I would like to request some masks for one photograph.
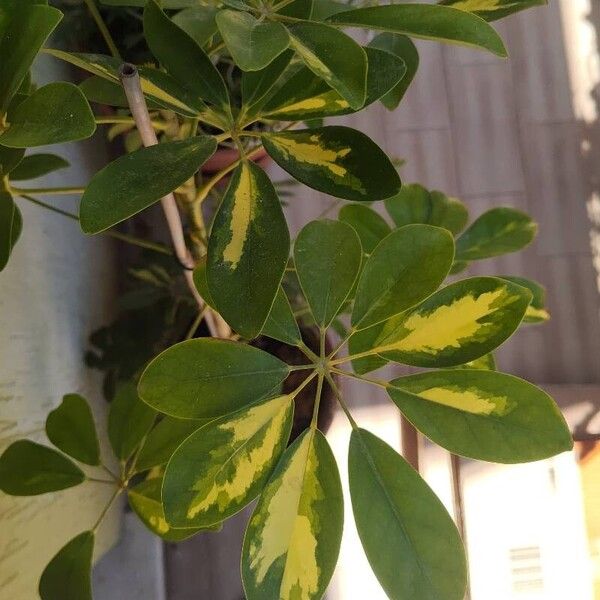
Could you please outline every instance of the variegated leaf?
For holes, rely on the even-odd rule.
[[[261,492],[287,442],[291,428],[293,411],[293,399],[285,395],[261,402],[212,422],[197,431],[184,441],[171,458],[165,472],[162,497],[167,521],[177,527],[205,527],[223,521],[241,510]]]
[[[352,365],[354,372],[358,374],[365,374],[383,367],[388,363],[388,360],[375,353],[369,354],[375,347],[386,325],[385,321],[369,327],[355,332],[349,338],[348,346],[350,355],[365,354],[369,355],[353,360]]]
[[[521,379],[493,371],[466,369],[434,371],[392,380],[388,391],[392,399],[411,422],[430,439],[453,453],[476,459],[504,463],[519,463],[544,459],[572,448],[573,443],[567,424],[555,403],[544,391]]]
[[[544,323],[550,319],[550,314],[547,309],[545,299],[546,291],[543,286],[536,282],[526,278],[514,276],[502,276],[502,278],[524,287],[530,290],[532,294],[532,300],[525,314],[524,323]]]
[[[250,600],[317,600],[323,596],[335,568],[340,546],[343,523],[343,498],[337,465],[325,437],[317,430],[306,431],[285,453],[265,489],[250,521],[245,535],[242,558],[242,574],[246,596]]]
[[[496,371],[496,363],[495,359],[494,354],[490,352],[490,353],[461,365],[454,367],[448,367],[454,369],[466,369],[487,370]]]
[[[488,21],[492,21],[503,18],[519,11],[538,6],[548,5],[548,0],[441,0],[440,4],[453,7],[454,8],[474,13]]]

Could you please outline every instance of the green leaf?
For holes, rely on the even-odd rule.
[[[5,268],[7,264],[13,249],[17,242],[22,232],[22,219],[21,212],[9,193],[5,192],[0,192],[0,272]]]
[[[487,277],[475,277],[460,281],[443,288],[414,309],[388,321],[376,345],[376,352],[389,360],[417,366],[433,368],[454,366],[469,362],[486,354],[498,347],[517,329],[531,300],[531,293],[524,288],[502,279]]]
[[[12,99],[27,76],[30,67],[38,52],[62,18],[62,13],[57,9],[44,5],[32,5],[26,2],[13,3],[12,7],[4,5],[0,9],[0,23],[4,20],[4,26],[0,25],[0,56],[4,57],[0,63],[0,116],[5,113]]]
[[[500,19],[522,10],[537,6],[548,5],[547,0],[441,0],[440,4],[475,13],[488,21],[492,21]]]
[[[214,220],[209,241],[206,273],[210,294],[223,318],[240,334],[248,339],[256,337],[260,332],[268,316],[284,273],[289,254],[289,233],[279,198],[269,178],[260,167],[250,161],[243,161],[234,172]]]
[[[0,143],[5,146],[21,148],[80,140],[90,137],[94,132],[96,128],[95,120],[88,103],[80,89],[71,83],[58,82],[49,84],[39,89],[21,103],[8,115],[9,127],[0,137]]]
[[[81,228],[86,233],[92,234],[101,232],[134,215],[150,206],[188,180],[214,152],[216,148],[216,139],[210,136],[198,136],[185,140],[166,142],[136,151],[120,157],[105,167],[95,175],[89,183],[82,197],[80,211]]]
[[[5,147],[0,145],[0,177],[4,177],[12,173],[17,166],[22,162],[25,153],[25,149],[18,149]],[[13,179],[12,175],[10,179]]]
[[[542,323],[550,320],[550,315],[547,310],[545,301],[546,291],[544,287],[538,283],[527,278],[512,276],[502,276],[502,278],[528,289],[532,294],[532,300],[525,314],[524,323]]]
[[[455,367],[449,367],[455,369],[468,369],[487,370],[496,371],[496,364],[495,359],[493,353],[490,353],[466,363]]]
[[[391,228],[383,218],[376,212],[368,206],[357,204],[348,204],[341,209],[338,216],[339,220],[348,224],[356,231],[360,239],[363,251],[367,254],[371,254],[378,243],[391,232]]]
[[[201,47],[205,45],[217,32],[217,25],[215,20],[215,16],[219,11],[216,7],[204,6],[195,6],[182,10],[173,16],[172,21],[184,31]]]
[[[245,535],[242,556],[242,576],[247,600],[290,600],[299,598],[313,600],[322,598],[335,569],[340,547],[343,525],[343,498],[337,465],[326,439],[320,431],[311,429],[302,434],[285,452],[263,493],[251,518]]]
[[[350,355],[362,354],[372,350],[375,346],[385,327],[386,323],[384,322],[355,332],[350,336],[348,344]],[[371,355],[356,359],[352,361],[352,367],[354,372],[358,374],[365,374],[376,370],[385,366],[390,361],[376,354]]]
[[[499,207],[487,211],[472,223],[469,227],[456,241],[457,260],[479,260],[514,252],[522,249],[531,243],[537,234],[537,226],[528,215],[520,211],[506,207]]]
[[[302,290],[317,324],[326,328],[338,313],[351,291],[359,272],[362,259],[362,251],[358,234],[348,225],[339,221],[327,220],[311,221],[298,234],[294,247],[294,258],[297,274]]]
[[[277,10],[278,14],[303,20],[310,20],[312,15],[313,5],[313,0],[293,0],[293,1]]]
[[[113,81],[104,78],[96,75],[87,78],[78,85],[80,89],[88,101],[109,106],[128,108],[128,103],[124,91],[121,85]],[[159,105],[154,104],[153,107],[149,101],[148,104],[149,108],[155,108]]]
[[[20,440],[11,444],[4,452],[0,458],[0,489],[7,494],[15,496],[32,496],[65,489],[81,484],[85,480],[85,476],[81,469],[70,460],[55,450],[28,440]]]
[[[298,326],[288,299],[283,287],[280,286],[268,317],[262,330],[261,334],[291,345],[297,345],[302,342],[302,338]]]
[[[164,9],[181,9],[191,7],[198,6],[198,0],[161,0],[161,4]],[[101,4],[108,6],[129,6],[144,7],[148,2],[148,0],[100,0]]]
[[[261,492],[286,445],[291,430],[293,410],[293,400],[291,396],[281,396],[276,398],[260,402],[207,424],[184,441],[171,458],[165,472],[162,497],[167,521],[175,527],[204,527],[219,523],[237,513],[249,503]]]
[[[123,383],[118,388],[110,406],[108,421],[108,436],[115,455],[121,460],[127,460],[133,453],[150,430],[156,418],[156,412],[139,399],[134,383]]]
[[[384,32],[375,36],[368,46],[379,49],[400,58],[404,62],[406,69],[406,73],[397,85],[383,96],[381,100],[385,107],[390,110],[397,108],[413,80],[417,72],[419,64],[419,55],[416,47],[409,37],[397,34]]]
[[[295,24],[288,28],[291,46],[309,69],[324,80],[344,98],[352,108],[357,110],[364,105],[366,97],[367,56],[364,50],[357,43],[344,33],[322,23],[304,22]]]
[[[225,44],[236,64],[244,71],[257,71],[266,67],[289,46],[290,40],[286,29],[281,23],[257,19],[249,13],[232,10],[220,10],[215,18]]]
[[[229,95],[224,81],[220,74],[207,55],[193,39],[184,31],[177,26],[161,9],[155,0],[149,0],[144,11],[144,34],[149,47],[153,54],[173,77],[186,89],[204,100],[229,110]]]
[[[308,186],[331,195],[349,200],[362,201],[374,201],[390,197],[398,192],[401,184],[400,179],[393,165],[387,156],[369,137],[354,129],[338,126],[330,126],[320,128],[274,133],[266,133],[262,135],[262,141],[269,155],[285,170],[295,178]]]
[[[433,441],[453,453],[480,460],[503,463],[519,463],[541,460],[572,449],[573,443],[567,424],[555,403],[544,391],[521,379],[494,371],[469,369],[436,371],[400,378],[392,381],[388,390],[390,396],[413,425]]]
[[[349,451],[349,481],[354,517],[361,542],[373,571],[389,598],[397,600],[463,600],[467,578],[465,552],[455,525],[441,502],[424,481],[395,450],[366,430],[357,429],[352,432]]]
[[[40,153],[41,154],[32,154],[25,157],[11,173],[10,177],[11,181],[17,181],[37,178],[58,170],[66,168],[70,166],[69,162],[57,155]]]
[[[361,27],[386,31],[419,38],[463,45],[489,51],[501,57],[507,57],[507,51],[499,35],[486,21],[474,14],[446,6],[422,4],[398,4],[361,8],[335,14],[328,20],[337,25]]]
[[[64,546],[49,563],[42,574],[39,585],[39,592],[41,600],[92,600],[91,573],[95,536],[93,531],[87,531],[80,534]]]
[[[252,115],[258,113],[263,103],[267,101],[269,97],[269,93],[274,87],[288,66],[293,55],[293,51],[289,50],[281,54],[266,67],[259,71],[251,72],[243,72],[242,77],[241,86],[243,110],[245,115]]]
[[[50,441],[63,452],[81,462],[90,465],[100,465],[100,449],[93,416],[88,403],[83,397],[77,394],[69,394],[64,396],[61,405],[49,413],[46,422],[46,433]]]
[[[386,210],[398,227],[415,223],[421,223],[444,227],[456,235],[466,226],[468,219],[468,211],[464,204],[458,199],[449,197],[438,191],[429,191],[419,184],[405,184],[397,195],[385,201]]]
[[[248,345],[221,340],[205,338],[186,341],[171,347],[154,359],[143,373],[139,385],[140,398],[157,410],[171,416],[190,419],[216,418],[237,410],[271,393],[276,393],[289,373],[289,367],[274,356]]]
[[[363,329],[401,313],[414,306],[435,292],[443,282],[453,264],[454,250],[454,241],[449,232],[441,228],[418,224],[401,227],[386,237],[375,249],[365,264],[359,281],[352,314],[352,326],[357,329]]]

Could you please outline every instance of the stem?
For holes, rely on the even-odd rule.
[[[314,362],[313,364],[299,365],[293,365],[289,366],[289,371],[292,372],[296,371],[312,369],[315,367]]]
[[[91,531],[95,533],[101,524],[103,520],[115,501],[123,490],[121,487],[117,487],[115,491],[102,511],[97,521],[93,527]]]
[[[358,430],[358,425],[352,416],[348,407],[342,397],[338,387],[334,380],[329,372],[325,372],[325,376],[335,395],[340,405],[351,425],[354,430]]]
[[[110,51],[113,57],[120,60],[122,59],[118,49],[96,5],[94,0],[84,0],[92,16]]]
[[[318,420],[318,416],[322,394],[323,384],[324,379],[324,375],[322,372],[318,374],[318,380],[312,417],[310,426],[313,430],[317,428]]]
[[[86,477],[86,480],[91,482],[98,483],[108,484],[113,486],[115,485],[115,481],[108,480],[91,477]]]
[[[198,313],[192,324],[189,329],[185,337],[185,341],[191,339],[203,320],[207,310],[208,306],[209,305],[205,305]]]
[[[331,370],[337,374],[361,381],[370,384],[380,387],[384,389],[391,387],[390,383],[382,380],[374,379],[359,375],[349,371],[345,371],[334,367]]]
[[[402,454],[406,461],[418,472],[419,470],[419,436],[417,431],[410,421],[403,415],[401,415],[401,436]]]
[[[317,376],[317,372],[315,371],[309,376],[292,392],[288,395],[292,398],[295,398],[313,379]]]
[[[85,193],[85,187],[73,187],[51,188],[14,188],[13,186],[12,191],[16,194],[20,195],[27,194],[58,195],[77,195]]]
[[[132,117],[124,116],[100,117],[96,116],[95,119],[96,124],[100,125],[115,124],[130,124],[135,125],[135,121]],[[155,129],[162,131],[166,130],[169,126],[165,123],[154,120],[151,120],[152,124]]]
[[[300,351],[308,358],[314,361],[318,362],[320,361],[320,357],[316,354],[302,341],[300,341],[297,346]]]
[[[330,354],[329,353],[328,360],[333,359],[338,353],[348,342],[351,336],[355,333],[355,329],[353,327],[348,330],[347,336],[343,338]]]
[[[361,358],[371,356],[378,353],[377,350],[372,349],[367,351],[351,355],[334,360],[329,363],[333,366],[341,364],[355,360]]]
[[[118,476],[113,473],[111,469],[110,469],[103,463],[100,465],[103,470],[115,480],[115,482],[120,482],[120,480]]]

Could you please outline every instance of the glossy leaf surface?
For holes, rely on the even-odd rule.
[[[550,320],[550,315],[546,307],[546,291],[544,287],[538,283],[532,280],[526,278],[513,276],[502,276],[502,278],[527,288],[532,294],[532,300],[525,314],[524,323],[542,323]]]
[[[360,239],[363,251],[367,254],[371,254],[378,243],[391,232],[391,229],[383,217],[369,207],[361,204],[346,204],[340,211],[338,216],[339,220],[348,224],[356,231]]]

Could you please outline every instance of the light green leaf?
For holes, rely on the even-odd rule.
[[[5,268],[7,264],[13,249],[17,242],[22,232],[22,218],[20,210],[9,193],[5,192],[0,192],[0,272]]]
[[[248,345],[221,340],[205,338],[186,341],[169,348],[153,360],[142,375],[139,385],[140,397],[153,408],[171,416],[190,419],[216,418],[237,410],[271,393],[276,393],[289,373],[289,367],[274,356]]]
[[[337,466],[332,452],[323,434],[317,430],[307,430],[285,452],[262,495],[250,521],[245,535],[242,556],[242,576],[247,600],[316,600],[322,598],[333,574],[339,553],[343,524],[343,497]]]
[[[173,16],[172,21],[184,31],[201,47],[205,45],[217,32],[217,25],[215,19],[215,15],[220,11],[215,7],[203,5],[201,6],[194,6],[182,10]],[[166,7],[165,2],[162,7]]]
[[[81,462],[90,465],[100,465],[100,449],[93,416],[88,403],[83,397],[77,394],[69,394],[64,396],[61,405],[49,413],[46,422],[46,433],[49,439],[58,449]]]
[[[363,329],[401,313],[414,306],[432,294],[442,284],[452,265],[454,256],[454,242],[450,233],[444,229],[427,225],[415,224],[401,227],[386,237],[374,250],[365,263],[358,285],[352,315],[352,326],[357,329]]]
[[[528,215],[520,211],[506,207],[499,207],[487,211],[474,221],[464,233],[456,240],[457,260],[479,260],[514,252],[522,249],[531,243],[537,234],[537,226]]]
[[[316,322],[323,327],[327,327],[338,313],[351,291],[359,272],[362,259],[362,251],[358,234],[348,225],[339,221],[327,220],[318,220],[307,224],[298,234],[294,247],[294,258],[298,279]]]
[[[293,410],[293,399],[289,396],[280,396],[251,406],[207,424],[184,441],[171,458],[165,472],[162,497],[167,521],[175,527],[206,527],[222,521],[237,513],[261,492],[286,445],[291,430]]]
[[[391,228],[383,218],[379,214],[369,207],[361,204],[348,204],[341,209],[338,216],[339,220],[348,224],[356,231],[360,239],[363,251],[367,254],[371,254],[376,246],[391,232]]]
[[[464,228],[468,220],[468,211],[465,205],[456,198],[449,197],[438,191],[429,191],[419,184],[405,184],[396,196],[386,199],[385,204],[387,212],[398,227],[414,223],[421,223],[444,227],[456,235]]]
[[[472,361],[493,350],[505,341],[518,327],[531,300],[531,293],[524,288],[502,279],[487,277],[474,277],[447,286],[434,294],[413,310],[387,321],[383,331],[376,343],[376,352],[388,360],[429,368],[454,366]]]
[[[280,166],[294,177],[308,186],[340,198],[358,201],[373,201],[391,197],[399,191],[401,183],[394,166],[386,155],[370,138],[358,131],[350,128],[338,126],[324,127],[304,130],[263,134],[262,140],[268,153]]]
[[[0,458],[0,489],[7,494],[15,496],[33,496],[64,489],[79,485],[85,480],[85,475],[77,465],[63,455],[52,449],[28,440],[20,440],[11,444],[4,452]]]
[[[352,432],[349,451],[349,482],[354,516],[358,532],[370,565],[389,598],[395,600],[463,600],[467,578],[465,552],[455,525],[441,502],[419,475],[396,451],[368,431],[357,429]]]
[[[127,460],[133,453],[151,429],[156,417],[156,412],[139,399],[134,383],[124,383],[118,387],[114,398],[111,403],[108,420],[108,436],[115,455],[121,460]]]
[[[16,181],[33,179],[70,166],[69,162],[57,155],[40,153],[41,154],[33,154],[26,156],[10,174],[11,181]]]
[[[96,128],[95,120],[88,103],[80,89],[71,83],[59,82],[49,84],[39,89],[8,113],[9,127],[0,137],[0,143],[5,146],[21,148],[80,140],[90,137],[94,132]]]
[[[517,463],[541,460],[572,449],[573,443],[567,424],[555,403],[544,391],[521,379],[494,371],[469,369],[434,371],[397,379],[391,382],[388,391],[390,396],[413,425],[433,441],[453,453],[480,460],[503,463]]]
[[[298,325],[284,289],[280,286],[268,317],[261,334],[291,345],[298,345],[302,340]]]
[[[80,215],[81,227],[84,232],[92,234],[101,232],[134,215],[150,206],[188,180],[214,152],[216,148],[216,139],[210,136],[197,136],[186,140],[165,142],[124,155],[112,162],[96,174],[89,183],[81,200]]]
[[[522,10],[537,6],[548,5],[547,0],[441,0],[440,4],[475,13],[488,21],[492,21],[500,19]]]
[[[259,334],[268,316],[285,270],[289,254],[289,233],[279,198],[269,178],[260,167],[250,161],[244,161],[234,172],[214,220],[209,240],[206,275],[210,294],[220,314],[235,330],[247,339],[252,339]]]
[[[489,51],[501,57],[507,57],[507,52],[501,38],[491,26],[477,15],[446,6],[411,3],[360,8],[335,14],[328,20],[337,25],[361,27],[402,34],[413,37],[463,45]]]
[[[527,278],[512,276],[502,276],[502,278],[527,288],[532,294],[532,300],[525,314],[524,323],[542,323],[550,320],[550,315],[546,308],[545,295],[546,297],[546,291],[544,287],[538,283]]]
[[[364,105],[366,96],[367,58],[365,52],[357,43],[344,33],[322,23],[304,22],[295,24],[288,28],[291,46],[310,70],[323,79],[345,99],[353,109],[359,109]]]
[[[64,546],[49,563],[42,574],[39,585],[39,592],[41,600],[92,600],[91,573],[95,536],[93,531],[87,531],[80,534]]]

